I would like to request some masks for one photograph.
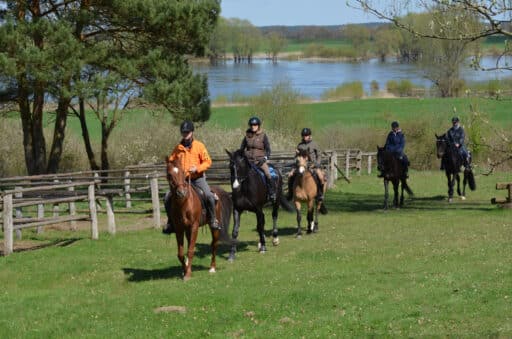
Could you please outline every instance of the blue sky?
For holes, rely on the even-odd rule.
[[[360,10],[349,8],[346,4],[346,0],[221,0],[221,16],[227,18],[235,18],[246,19],[256,26],[281,25],[291,26],[292,25],[337,25],[355,23],[373,22],[378,21],[375,17]]]

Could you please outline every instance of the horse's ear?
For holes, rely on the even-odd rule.
[[[233,153],[229,152],[226,148],[225,151],[228,155],[231,159],[232,158],[232,154]]]
[[[439,137],[436,132],[435,135],[436,139],[439,139]]]

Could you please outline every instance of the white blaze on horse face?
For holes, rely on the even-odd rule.
[[[233,186],[234,189],[237,189],[240,185],[237,179],[234,180],[236,181],[234,181],[232,186]]]
[[[175,174],[178,174],[179,170],[176,166],[175,168],[174,166],[173,171]]]
[[[305,171],[305,167],[304,166],[300,166],[299,169],[299,173],[303,174]]]

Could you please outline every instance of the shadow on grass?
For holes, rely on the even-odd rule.
[[[35,250],[42,249],[50,247],[67,247],[80,240],[83,238],[72,238],[70,239],[56,239],[42,244],[26,243],[20,242],[22,243],[15,243],[13,250],[15,253]],[[0,249],[0,255],[4,256],[4,251]]]

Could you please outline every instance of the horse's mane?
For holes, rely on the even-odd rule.
[[[297,155],[298,156],[305,157],[309,157],[309,151],[306,149],[299,149]]]

